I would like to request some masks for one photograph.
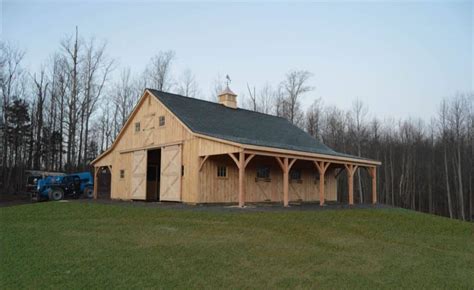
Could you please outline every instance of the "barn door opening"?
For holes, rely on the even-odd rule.
[[[154,149],[148,151],[147,168],[147,200],[152,201],[160,201],[160,179],[161,157],[161,149]]]
[[[105,166],[99,169],[97,180],[97,198],[100,199],[110,199],[111,191],[111,173],[109,169],[109,167]]]
[[[165,201],[181,201],[181,184],[182,166],[182,162],[181,145],[174,145],[161,148],[161,167],[160,190],[160,200]]]

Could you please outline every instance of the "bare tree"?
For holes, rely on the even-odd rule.
[[[260,97],[258,109],[260,113],[261,112],[267,114],[275,114],[274,110],[275,96],[275,92],[272,87],[269,83],[266,83],[262,88],[260,91]]]
[[[80,107],[79,98],[80,89],[79,68],[80,60],[79,51],[82,46],[79,39],[78,28],[76,27],[75,37],[68,37],[61,42],[61,46],[65,54],[64,57],[65,61],[64,63],[68,70],[69,80],[68,85],[67,110],[68,119],[66,123],[68,132],[67,136],[68,136],[66,157],[67,169],[69,171],[75,166],[74,162],[74,158],[76,154],[76,137],[77,125],[79,118],[79,105]]]
[[[322,101],[320,98],[316,98],[313,102],[308,109],[306,113],[306,130],[310,135],[319,140],[321,140],[321,131],[322,114],[323,108]]]
[[[350,130],[352,133],[355,140],[357,151],[357,156],[361,156],[362,140],[366,137],[367,129],[365,125],[365,119],[368,113],[368,109],[364,103],[358,98],[353,102],[351,113],[350,111],[351,122],[349,122],[350,126]],[[360,170],[357,170],[357,176],[359,191],[359,202],[362,203],[364,202],[361,178],[360,174]]]
[[[211,101],[213,101],[217,100],[219,94],[224,90],[226,86],[224,80],[225,79],[219,72],[215,77],[212,83],[211,88]]]
[[[455,144],[455,154],[454,161],[456,169],[457,181],[457,188],[459,204],[459,208],[461,219],[465,220],[464,194],[463,185],[462,168],[462,164],[461,153],[464,141],[466,124],[468,118],[468,114],[466,110],[468,107],[468,103],[467,99],[463,94],[459,94],[452,100],[449,113],[448,120],[450,126],[453,133],[453,140]]]
[[[297,70],[295,71],[291,71],[286,74],[285,79],[281,83],[281,87],[284,94],[283,109],[283,114],[288,120],[294,124],[301,126],[303,125],[302,122],[303,113],[301,109],[300,99],[304,94],[313,90],[313,88],[307,84],[309,80],[312,75],[310,72],[302,70]]]
[[[131,79],[131,75],[130,68],[125,68],[121,70],[119,81],[115,83],[112,95],[113,102],[118,108],[119,115],[120,121],[119,121],[122,126],[124,125],[127,119],[135,104],[136,98],[136,92],[133,86]]]
[[[249,98],[247,104],[244,104],[244,107],[246,107],[250,110],[254,111],[258,111],[257,100],[256,87],[254,86],[251,88],[247,82],[247,91],[249,95]]]
[[[47,79],[46,81],[45,71],[43,67],[40,72],[39,80],[34,74],[33,80],[35,85],[35,89],[36,101],[35,99],[36,106],[36,110],[34,118],[36,125],[36,137],[34,141],[35,145],[35,152],[33,162],[33,167],[37,169],[41,169],[41,157],[43,154],[42,150],[42,146],[43,140],[42,141],[43,125],[44,119],[43,121],[44,104],[46,100],[47,92],[49,83]]]
[[[81,123],[79,139],[78,161],[78,165],[87,163],[86,156],[88,155],[89,135],[89,125],[91,117],[96,108],[96,105],[99,99],[102,95],[103,89],[113,65],[113,61],[106,56],[106,42],[97,45],[93,37],[85,46],[85,53],[82,59],[81,75],[84,85],[83,99],[81,105]],[[84,152],[82,152],[82,144],[84,144]]]
[[[24,72],[21,66],[21,63],[25,55],[25,52],[5,42],[0,41],[0,75],[1,105],[0,112],[1,116],[2,137],[2,175],[4,179],[3,182],[6,183],[9,179],[6,174],[9,163],[7,158],[10,154],[8,143],[9,135],[9,121],[7,117],[7,110],[12,101],[23,96],[24,92],[24,88],[21,81],[24,79]]]
[[[158,90],[163,91],[168,91],[172,88],[173,84],[172,71],[171,72],[173,62],[175,57],[174,51],[160,51],[158,54],[152,57],[145,71],[146,85]]]
[[[446,190],[448,205],[449,214],[450,218],[453,218],[453,214],[451,196],[451,191],[449,178],[448,159],[447,155],[448,147],[448,120],[449,108],[447,102],[443,100],[440,107],[439,112],[439,124],[443,146],[444,171],[446,186]]]
[[[178,94],[180,94],[188,97],[195,98],[199,97],[200,93],[199,91],[199,87],[197,83],[194,75],[190,69],[186,69],[182,74],[179,79],[178,84]]]

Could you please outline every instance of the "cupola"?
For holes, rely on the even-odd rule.
[[[218,95],[218,98],[219,104],[235,109],[237,108],[237,103],[236,99],[237,95],[233,92],[230,89],[228,85],[227,85],[225,89]]]

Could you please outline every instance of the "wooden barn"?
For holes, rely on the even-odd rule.
[[[353,204],[353,176],[358,168],[367,169],[372,179],[372,202],[376,202],[376,170],[380,162],[335,152],[283,118],[238,108],[236,95],[227,87],[218,97],[218,103],[190,98],[147,88],[111,147],[91,162],[95,169],[95,195],[97,199],[98,184],[104,184],[104,175],[110,183],[110,195],[112,199],[180,202],[189,203],[237,203],[242,207],[247,202],[282,202],[286,207],[291,202],[318,202],[322,205],[327,201],[337,201],[337,177],[344,172],[348,175],[349,204]]]

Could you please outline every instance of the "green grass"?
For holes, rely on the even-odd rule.
[[[0,209],[0,289],[25,288],[181,288],[185,289],[206,288],[389,288],[474,288],[474,224],[398,209],[357,209],[349,210],[256,212],[234,212],[175,210],[71,202],[67,203],[48,202]]]

